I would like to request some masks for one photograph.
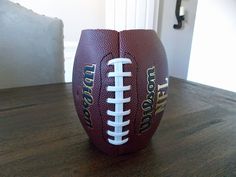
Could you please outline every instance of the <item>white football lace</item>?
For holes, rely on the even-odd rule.
[[[128,140],[128,138],[123,139],[123,135],[124,136],[128,135],[129,131],[130,130],[124,131],[123,132],[123,127],[128,125],[130,122],[130,120],[123,121],[123,117],[130,114],[131,110],[123,110],[124,104],[125,103],[127,103],[131,101],[131,97],[125,98],[124,97],[124,91],[128,91],[132,89],[130,85],[126,86],[123,85],[123,78],[126,77],[131,77],[131,72],[123,72],[123,64],[130,64],[132,63],[130,59],[126,58],[116,58],[111,60],[106,64],[109,65],[114,65],[114,72],[110,72],[108,73],[108,77],[114,77],[115,79],[115,86],[108,86],[107,89],[108,92],[115,92],[115,98],[109,98],[107,99],[107,103],[111,104],[115,104],[115,111],[107,110],[107,114],[110,116],[114,116],[114,121],[108,120],[107,123],[110,126],[114,127],[114,131],[112,131],[108,130],[107,133],[110,137],[111,136],[115,138],[113,139],[108,138],[108,142],[111,144],[116,145],[120,145],[126,143]]]

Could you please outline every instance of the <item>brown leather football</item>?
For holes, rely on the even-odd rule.
[[[117,155],[136,151],[142,149],[147,145],[158,126],[162,117],[166,103],[168,83],[168,76],[167,61],[165,51],[155,32],[151,30],[128,30],[119,32],[112,30],[83,30],[81,36],[75,58],[73,73],[73,92],[75,105],[78,116],[84,128],[92,142],[101,150],[106,153],[112,155]]]

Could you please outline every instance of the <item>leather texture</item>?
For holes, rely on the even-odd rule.
[[[80,41],[76,53],[73,71],[73,91],[75,107],[79,118],[86,132],[93,143],[102,151],[111,155],[118,155],[138,151],[146,146],[155,132],[159,124],[163,114],[163,111],[159,112],[156,115],[154,109],[158,101],[158,91],[160,94],[167,93],[167,88],[165,88],[163,93],[158,90],[158,85],[165,83],[168,76],[167,60],[164,48],[154,30],[128,30],[119,32],[111,30],[83,30],[81,36]],[[107,65],[108,61],[115,58],[129,58],[132,62],[132,64],[123,64],[123,71],[132,73],[132,77],[124,77],[124,85],[131,85],[131,90],[124,92],[124,98],[130,97],[132,101],[124,104],[124,110],[131,110],[130,115],[124,116],[123,121],[130,120],[130,124],[124,127],[122,131],[129,130],[129,134],[122,138],[129,138],[127,143],[120,145],[113,145],[108,142],[108,138],[112,138],[107,133],[108,130],[114,131],[114,127],[108,126],[107,121],[110,120],[114,121],[114,117],[112,117],[107,114],[107,110],[114,110],[115,108],[114,104],[108,104],[106,100],[109,98],[114,98],[114,92],[108,92],[106,88],[115,84],[114,78],[108,77],[108,73],[114,71],[114,67],[110,65]],[[143,102],[147,99],[148,89],[147,69],[155,66],[155,86],[150,125],[151,126],[141,133],[140,129],[143,119],[144,110],[142,108]],[[91,93],[85,92],[92,96],[92,102],[87,109],[89,111],[91,126],[88,126],[88,122],[85,117],[84,110],[84,95],[83,88],[85,84],[85,65],[91,65],[96,66],[94,71],[93,86],[89,88]]]

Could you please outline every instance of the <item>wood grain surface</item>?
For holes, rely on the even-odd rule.
[[[141,177],[145,176],[150,177],[158,176],[165,177],[236,177],[236,94],[234,93],[181,80],[174,78],[170,78],[170,85],[168,103],[165,113],[159,128],[155,134],[147,148],[136,153],[115,157],[110,157],[102,153],[91,144],[80,123],[74,108],[71,88],[71,84],[59,84],[0,90],[0,177],[68,177],[77,176],[82,177],[86,176],[131,177]]]

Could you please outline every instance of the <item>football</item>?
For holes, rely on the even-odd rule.
[[[151,138],[157,129],[161,120],[167,102],[168,74],[167,60],[164,48],[155,31],[151,30],[127,30],[119,32],[112,30],[83,30],[76,53],[73,71],[73,92],[75,107],[82,125],[94,145],[107,154],[114,156],[137,151],[147,146]]]

